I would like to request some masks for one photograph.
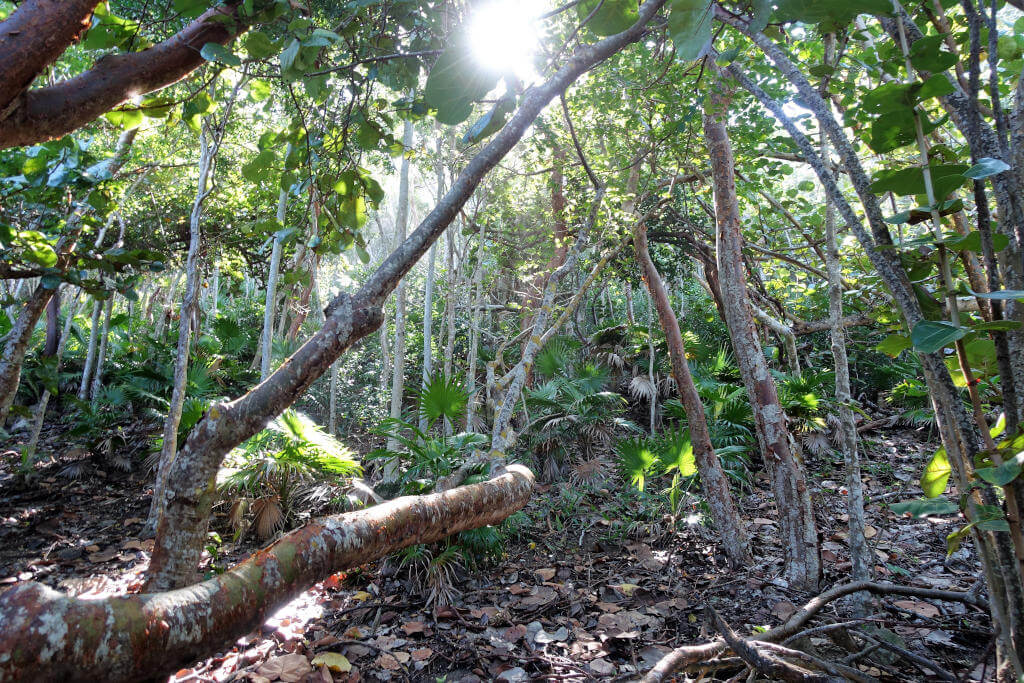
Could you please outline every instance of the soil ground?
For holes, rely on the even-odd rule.
[[[779,624],[811,596],[791,589],[781,579],[781,551],[774,507],[765,479],[756,475],[742,500],[757,559],[751,566],[729,569],[694,503],[675,521],[666,517],[636,520],[640,499],[611,471],[606,480],[590,487],[541,486],[506,542],[504,558],[473,570],[457,564],[444,571],[414,570],[392,559],[328,578],[279,611],[261,630],[242,639],[233,648],[177,673],[173,681],[322,681],[629,680],[646,670],[673,647],[701,642],[710,635],[702,614],[710,604],[741,634]],[[0,466],[0,586],[36,580],[76,595],[96,597],[138,589],[152,543],[139,537],[152,491],[139,467],[126,472],[52,437],[46,446],[54,458],[28,483],[14,474],[17,462],[12,454]],[[969,591],[978,579],[978,565],[968,547],[947,556],[946,536],[961,524],[952,518],[909,519],[894,515],[885,504],[920,496],[916,481],[933,446],[923,432],[892,430],[866,434],[868,515],[876,578],[935,588]],[[873,601],[868,626],[877,634],[965,681],[991,680],[991,630],[988,614],[964,604],[894,598]],[[841,463],[819,458],[807,463],[813,471],[825,571],[823,589],[848,577]],[[882,681],[940,680],[926,667],[880,650],[858,665]],[[231,565],[254,548],[253,540],[218,544],[205,569]],[[823,635],[804,643],[834,662],[850,655]],[[825,609],[815,624],[848,618],[848,604],[838,602]],[[213,525],[227,542],[231,537],[224,508]],[[736,667],[707,673],[705,680],[725,680],[741,672]]]

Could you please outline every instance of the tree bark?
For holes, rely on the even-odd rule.
[[[147,527],[154,530],[162,512],[161,507],[169,469],[177,453],[177,433],[185,400],[193,309],[197,305],[200,271],[198,262],[202,236],[202,218],[203,206],[208,195],[214,160],[219,144],[218,138],[210,129],[210,120],[202,121],[199,142],[199,172],[196,191],[190,217],[190,240],[185,271],[185,292],[180,311],[178,336],[171,399],[163,430],[163,439],[156,482]]]
[[[8,655],[0,659],[0,679],[65,683],[71,681],[133,681],[169,675],[179,668],[231,646],[235,640],[262,624],[266,618],[314,583],[335,572],[359,566],[414,544],[432,543],[459,532],[501,522],[528,502],[533,488],[533,474],[521,466],[511,465],[506,473],[488,481],[440,493],[399,498],[364,510],[322,518],[290,533],[224,573],[201,583],[170,592],[125,595],[98,600],[73,599],[36,582],[21,583],[0,594],[0,650]]]
[[[435,283],[437,242],[431,245],[428,255],[427,271],[424,290],[423,319],[423,346],[421,387],[425,389],[433,373],[432,341],[433,305]],[[436,149],[438,157],[436,167],[437,197],[443,196],[444,174],[444,167],[441,161],[442,142],[440,136],[436,139]],[[427,416],[421,411],[418,426],[421,431],[427,431]]]
[[[269,265],[263,326],[260,349],[260,382],[264,381],[270,374],[272,354],[274,318],[277,298],[277,288],[282,252],[282,240],[277,232],[273,239],[271,258]],[[280,189],[276,215],[278,230],[283,230],[286,217],[288,193],[287,189]],[[289,142],[286,153],[286,159],[292,150],[292,146]]]
[[[719,79],[716,92],[710,96],[704,115],[704,130],[712,168],[717,228],[717,262],[727,323],[736,357],[751,401],[758,438],[771,481],[779,516],[786,564],[785,575],[792,584],[806,590],[816,590],[821,577],[821,567],[814,513],[806,480],[786,423],[787,419],[778,399],[777,390],[760,346],[748,304],[746,276],[742,259],[743,235],[735,184],[733,155],[724,120],[729,104],[729,97],[720,91],[726,84]]]
[[[0,24],[0,63],[5,65],[4,75],[0,82],[0,122],[5,118],[5,114],[13,101],[30,87],[33,81],[66,50],[68,46],[80,38],[89,27],[92,14],[100,0],[28,0],[20,4],[7,20]]]
[[[381,308],[398,283],[454,219],[486,173],[493,169],[518,141],[547,104],[586,71],[644,35],[646,26],[666,0],[649,0],[639,8],[638,21],[627,30],[578,49],[548,81],[531,89],[508,122],[468,164],[441,200],[403,244],[390,255],[354,295],[340,293],[326,309],[326,325],[295,352],[288,363],[279,368],[268,379],[238,399],[214,404],[197,424],[171,466],[165,494],[165,512],[160,521],[147,580],[148,589],[187,585],[196,569],[205,541],[211,506],[215,498],[215,478],[224,457],[233,448],[262,429],[269,421],[290,405],[354,343],[379,327],[382,319]]]
[[[480,228],[479,243],[477,249],[477,258],[474,269],[472,285],[472,303],[467,378],[467,390],[470,396],[467,407],[465,431],[472,431],[474,418],[479,402],[477,394],[477,374],[480,334],[480,327],[482,323],[482,311],[481,306],[482,296],[483,264],[486,248],[486,241],[485,236],[486,226],[481,223]]]
[[[407,293],[404,278],[398,283],[395,295],[395,335],[392,362],[390,417],[394,419],[401,419],[404,393],[407,319],[406,313]],[[406,238],[409,210],[410,161],[407,154],[403,154],[400,170],[400,181],[396,219],[395,248],[398,249],[404,242]],[[409,151],[413,144],[414,127],[411,121],[407,119],[404,123],[403,136],[403,147]],[[396,475],[397,462],[392,460],[385,467],[384,475],[386,480],[392,480]],[[387,445],[388,450],[398,450],[398,441],[389,437]]]
[[[15,45],[9,36],[0,46],[0,62],[5,65],[4,77],[0,81],[0,103],[4,93],[16,92],[16,96],[0,108],[0,149],[29,145],[60,137],[77,129],[134,97],[174,84],[207,62],[199,52],[206,43],[226,44],[248,27],[240,11],[242,3],[235,0],[212,8],[175,35],[143,51],[106,55],[91,69],[78,76],[53,85],[17,93],[24,90],[26,77],[39,75],[48,63],[59,56],[60,41],[66,49],[92,13],[90,9],[99,3],[82,0],[36,0],[24,4],[0,25],[0,36],[8,36],[16,30],[8,24],[16,22],[31,29],[20,33]],[[37,54],[23,62],[5,59],[3,52],[5,48],[14,54],[25,49]],[[51,7],[44,16],[63,16],[60,27],[54,26],[54,21],[39,21],[40,7]],[[16,69],[8,82],[7,65]],[[46,49],[26,47],[45,43]]]
[[[741,567],[750,560],[749,541],[744,529],[724,471],[712,444],[703,405],[691,374],[678,321],[672,308],[663,282],[649,254],[646,236],[646,225],[639,221],[633,228],[633,242],[637,258],[644,276],[644,281],[658,314],[659,321],[666,338],[676,385],[687,416],[692,447],[702,486],[713,520],[721,535],[723,548],[733,567]],[[632,181],[638,170],[634,167],[630,178],[634,194],[636,183]],[[631,201],[628,208],[634,208]]]

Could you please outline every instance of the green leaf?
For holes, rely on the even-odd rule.
[[[911,334],[911,341],[915,349],[922,353],[934,353],[964,337],[971,331],[967,328],[957,327],[948,322],[924,320],[917,323],[914,327]]]
[[[229,66],[237,67],[241,66],[241,59],[225,46],[218,43],[208,42],[200,49],[200,54],[206,61],[223,63]]]
[[[961,251],[970,251],[979,253],[983,252],[981,237],[980,232],[976,231],[971,231],[966,235],[955,235],[946,239],[945,244],[949,247]],[[1009,245],[1009,237],[1000,233],[996,233],[992,235],[993,245],[993,250],[998,253],[1004,249]]]
[[[672,38],[679,60],[691,61],[703,56],[711,40],[713,16],[710,0],[671,0],[669,5],[668,26],[669,34]]]
[[[263,101],[270,97],[271,93],[271,88],[270,84],[263,80],[259,79],[253,79],[248,84],[248,92],[253,101],[258,102]]]
[[[271,56],[277,53],[280,49],[280,44],[272,40],[262,31],[253,31],[246,34],[242,41],[244,48],[251,58],[258,59],[263,59]]]
[[[810,24],[819,24],[823,30],[829,32],[845,27],[859,14],[890,15],[892,11],[892,4],[887,0],[779,0],[775,17],[776,21],[783,22],[797,21]]]
[[[957,61],[956,55],[943,49],[945,42],[946,34],[940,34],[919,39],[912,44],[910,51],[911,62],[914,68],[920,71],[936,73],[944,71],[955,65]]]
[[[1024,468],[1024,452],[1006,460],[1000,466],[979,468],[974,471],[980,478],[989,483],[996,486],[1005,486],[1015,480],[1021,473]]]
[[[986,178],[1006,171],[1011,168],[1008,164],[998,159],[987,157],[981,159],[973,166],[963,174],[966,178],[978,180]]]
[[[144,118],[142,113],[137,109],[131,109],[113,110],[103,116],[114,125],[129,130],[136,128],[142,124]]]
[[[986,299],[1003,300],[1020,299],[1024,299],[1024,290],[1000,290],[995,292],[981,293],[968,289],[968,290],[973,296]]]
[[[263,150],[253,160],[243,166],[241,171],[244,178],[255,183],[269,179],[271,171],[276,161],[276,154],[271,150]]]
[[[890,504],[889,506],[892,511],[899,515],[909,514],[913,517],[917,518],[958,513],[959,509],[955,503],[945,498],[936,497],[929,499],[921,499]]]
[[[983,322],[970,325],[971,330],[976,332],[995,331],[1006,331],[1020,329],[1022,325],[1020,321],[1003,320],[995,321]]]
[[[901,352],[912,347],[912,342],[907,336],[898,334],[890,334],[879,344],[874,348],[878,351],[886,354],[893,358],[899,356]]]
[[[871,191],[877,194],[881,194],[890,191],[899,196],[922,195],[926,192],[923,173],[920,167],[905,168],[907,169],[881,171],[875,175],[875,180],[870,187]],[[944,200],[949,193],[966,182],[967,178],[962,174],[969,168],[965,165],[959,164],[932,164],[930,169],[936,200]]]
[[[1009,532],[1010,528],[1008,522],[1004,519],[989,519],[980,521],[976,525],[978,529],[986,531],[999,532]]]
[[[940,447],[932,457],[925,469],[920,482],[921,487],[927,498],[936,498],[945,492],[951,473],[951,467],[944,448]]]
[[[29,261],[45,267],[52,267],[56,265],[57,261],[57,255],[46,236],[40,232],[32,230],[28,230],[19,232],[19,237],[25,245],[27,249],[25,256]]]
[[[619,33],[631,27],[639,19],[638,6],[635,0],[584,0],[576,6],[578,20],[582,22],[597,8],[595,13],[586,24],[585,28],[596,35],[604,37]]]
[[[293,39],[292,41],[284,51],[280,54],[280,67],[282,72],[288,72],[293,66],[298,56],[301,45],[297,39]]]

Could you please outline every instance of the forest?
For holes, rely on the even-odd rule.
[[[348,683],[363,681],[1024,681],[1024,0],[0,0],[0,681],[221,681]]]

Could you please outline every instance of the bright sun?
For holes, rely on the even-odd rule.
[[[543,0],[491,0],[475,8],[470,23],[470,33],[474,55],[484,67],[504,75],[510,72],[525,80],[533,74],[533,57],[538,46],[539,23],[537,18],[543,12]]]

